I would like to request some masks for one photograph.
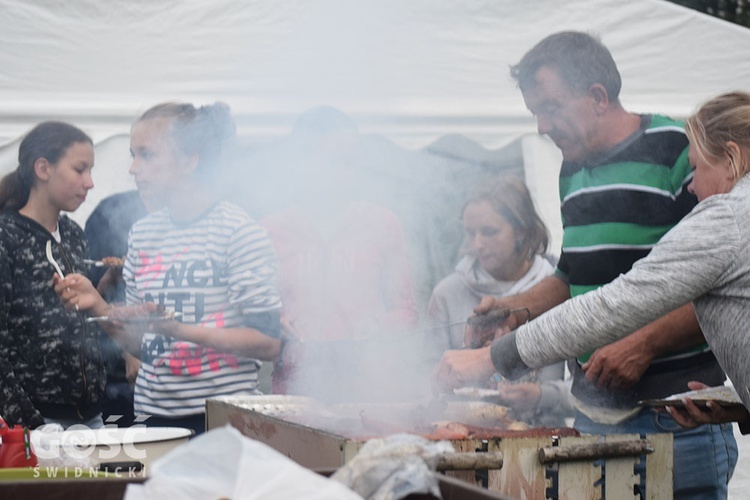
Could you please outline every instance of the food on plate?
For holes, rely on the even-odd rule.
[[[85,259],[84,262],[87,265],[97,267],[124,267],[124,259],[117,257],[109,256],[103,258],[100,260]]]
[[[104,265],[114,267],[123,267],[124,265],[124,259],[119,257],[109,256],[101,259],[101,261]]]

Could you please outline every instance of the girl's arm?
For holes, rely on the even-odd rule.
[[[88,278],[79,274],[69,274],[63,279],[55,273],[53,283],[56,291],[66,309],[71,310],[86,311],[93,317],[104,317],[108,316],[112,307],[101,296]],[[112,321],[99,322],[103,330],[119,345],[127,352],[139,358],[141,339],[143,332],[141,328],[137,329],[127,327],[120,322]]]
[[[153,331],[186,341],[196,343],[220,351],[261,360],[275,360],[279,355],[281,347],[280,336],[280,324],[281,302],[276,285],[277,260],[265,230],[255,222],[249,220],[240,224],[232,234],[227,249],[228,302],[230,306],[241,311],[244,325],[221,328],[181,323],[177,321],[170,321],[152,325]]]
[[[152,324],[152,331],[182,340],[202,345],[222,352],[226,352],[241,356],[267,361],[273,361],[278,357],[281,344],[279,339],[271,337],[254,328],[243,327],[239,328],[217,328],[195,325],[184,324],[177,321],[168,321]]]

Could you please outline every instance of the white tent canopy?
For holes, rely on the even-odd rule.
[[[260,137],[286,132],[296,116],[306,108],[326,103],[353,115],[366,131],[380,132],[406,147],[419,147],[446,133],[463,133],[490,148],[507,142],[507,137],[534,131],[534,124],[508,75],[508,67],[542,37],[559,30],[574,29],[598,33],[614,54],[624,78],[623,101],[630,110],[663,112],[678,117],[687,115],[697,103],[716,92],[750,85],[750,31],[661,0],[568,0],[531,0],[523,3],[513,0],[288,0],[284,2],[213,0],[99,2],[88,0],[55,3],[1,0],[0,40],[4,49],[0,55],[0,141],[14,139],[39,120],[52,116],[67,119],[90,129],[97,141],[116,133],[126,133],[134,116],[155,102],[177,99],[199,102],[225,101],[231,105],[245,134]]]
[[[62,3],[0,0],[0,44],[0,145],[0,172],[15,168],[15,141],[38,121],[53,118],[71,121],[88,131],[102,148],[97,153],[96,189],[74,217],[82,222],[101,197],[133,186],[124,170],[129,160],[123,144],[134,116],[156,102],[178,99],[197,103],[228,102],[237,118],[240,134],[258,143],[289,131],[297,114],[315,105],[330,104],[352,116],[364,132],[381,134],[405,148],[422,148],[445,134],[463,134],[487,148],[496,148],[536,129],[507,70],[538,40],[553,32],[572,28],[600,35],[618,62],[624,81],[622,99],[627,109],[685,117],[700,101],[727,89],[748,88],[750,81],[750,31],[659,0],[569,0],[531,0],[525,3],[514,0],[286,0],[282,2],[213,0],[99,2],[95,0],[77,0]],[[528,180],[557,239],[559,234],[554,176],[559,158],[549,144],[532,137],[524,143]]]
[[[97,142],[96,188],[73,217],[82,223],[103,196],[133,187],[128,175],[127,135],[134,116],[157,102],[176,99],[205,104],[219,100],[230,104],[245,142],[260,144],[289,132],[295,118],[305,109],[322,104],[332,105],[352,116],[365,134],[379,134],[407,149],[423,148],[446,134],[462,134],[488,149],[499,148],[528,133],[522,145],[527,180],[558,245],[560,232],[555,178],[560,159],[556,148],[534,134],[535,126],[507,69],[546,34],[574,28],[597,34],[612,51],[624,78],[622,101],[628,110],[665,113],[677,118],[685,117],[702,101],[727,89],[750,88],[750,31],[661,0],[530,0],[522,3],[516,0],[286,0],[282,2],[213,0],[99,2],[95,0],[76,0],[61,3],[0,0],[0,44],[0,146],[0,173],[14,168],[18,138],[37,122],[51,118],[67,120],[84,128]]]

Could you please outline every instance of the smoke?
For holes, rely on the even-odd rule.
[[[435,284],[454,270],[463,235],[459,214],[468,190],[481,181],[522,167],[520,146],[514,145],[501,151],[489,152],[463,136],[446,136],[421,151],[408,151],[380,136],[360,134],[358,126],[344,111],[322,106],[301,114],[284,136],[262,143],[237,143],[227,154],[226,167],[218,184],[220,196],[239,205],[266,227],[279,259],[279,283],[286,319],[292,323],[300,342],[290,344],[288,393],[307,394],[328,402],[405,401],[429,397],[431,364],[425,359],[426,305]]]
[[[382,403],[405,402],[430,398],[430,368],[421,355],[422,339],[417,335],[405,335],[397,337],[386,335],[373,338],[304,343],[296,346],[297,350],[292,362],[296,365],[289,383],[289,392],[313,397],[329,404],[352,403]]]
[[[477,150],[487,152],[467,139],[445,138],[423,151],[407,151],[381,137],[361,135],[355,122],[341,110],[321,105],[302,114],[287,135],[269,143],[239,150],[221,185],[224,197],[243,207],[266,228],[279,259],[279,285],[285,316],[299,342],[289,343],[284,378],[276,367],[276,390],[311,396],[330,402],[377,401],[401,401],[430,396],[430,365],[424,349],[427,302],[435,284],[454,269],[463,235],[459,214],[467,191],[477,183],[515,167],[521,169],[520,151],[509,147],[502,159],[478,159]]]
[[[417,327],[419,314],[413,290],[413,274],[402,222],[387,204],[387,190],[363,165],[361,138],[356,126],[344,113],[329,107],[319,107],[302,114],[276,154],[266,155],[268,166],[258,177],[269,184],[260,193],[262,205],[248,211],[265,213],[260,220],[267,230],[279,258],[279,288],[284,306],[285,321],[293,325],[293,334],[301,341],[290,348],[285,368],[287,392],[310,395],[329,401],[350,401],[365,398],[392,399],[399,388],[398,380],[424,380],[424,370],[419,365],[421,346],[409,332]]]
[[[434,396],[431,375],[436,354],[426,346],[435,330],[427,329],[426,306],[435,284],[453,271],[464,236],[460,216],[467,192],[480,182],[523,167],[518,143],[499,151],[489,152],[463,136],[445,136],[421,151],[408,151],[380,136],[360,134],[358,125],[344,111],[321,105],[301,114],[285,136],[263,143],[237,143],[225,151],[225,167],[217,184],[220,197],[239,205],[266,228],[279,260],[278,283],[284,309],[284,322],[293,340],[287,344],[283,366],[274,366],[274,389],[279,392],[309,396],[328,404],[387,404],[392,416],[366,411],[369,421],[395,422],[405,430],[425,421],[425,413],[411,410],[427,407]],[[336,426],[348,425],[353,436],[371,433],[356,411]],[[402,402],[408,409],[395,407]]]

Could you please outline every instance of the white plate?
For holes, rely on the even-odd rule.
[[[127,428],[115,428],[89,429],[85,428],[65,431],[46,432],[43,428],[33,431],[31,436],[32,446],[41,464],[47,464],[73,466],[94,466],[101,463],[116,462],[141,462],[145,467],[144,474],[148,476],[150,464],[176,447],[187,442],[194,433],[191,429],[175,427],[146,427],[141,424]]]

